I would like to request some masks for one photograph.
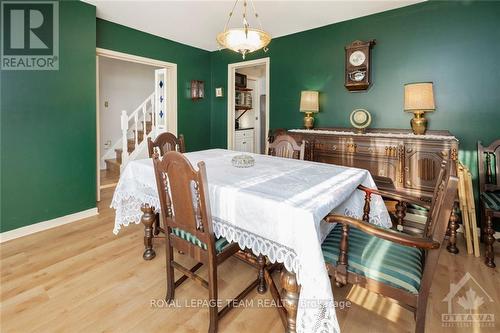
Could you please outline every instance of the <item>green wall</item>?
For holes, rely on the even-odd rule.
[[[4,231],[85,210],[96,206],[96,176],[95,51],[96,36],[95,7],[81,2],[60,2],[59,32],[60,36],[59,71],[1,71],[1,197],[0,230]]]
[[[478,139],[489,142],[500,136],[500,63],[498,59],[500,52],[500,2],[435,2],[419,4],[274,39],[271,43],[267,54],[261,52],[246,58],[270,57],[270,128],[301,128],[303,116],[298,110],[300,90],[320,90],[320,112],[316,117],[316,126],[327,127],[350,127],[349,114],[355,108],[365,108],[373,114],[373,128],[409,128],[411,114],[403,113],[403,84],[409,82],[434,81],[437,111],[428,115],[430,129],[447,129],[460,139],[461,159],[475,168],[475,146]],[[377,45],[373,48],[372,67],[373,84],[367,92],[351,93],[344,88],[344,46],[357,39],[362,40],[377,39]],[[212,146],[217,147],[226,147],[226,98],[212,98]],[[229,51],[212,52],[213,87],[227,87],[227,64],[242,61],[241,57]]]
[[[5,231],[88,209],[96,206],[96,169],[95,48],[98,47],[145,57],[176,63],[178,74],[178,132],[185,134],[187,151],[210,148],[210,97],[211,85],[210,52],[164,39],[117,24],[96,18],[95,7],[79,1],[62,1],[60,5],[60,69],[56,71],[1,71],[1,211],[0,232]],[[189,97],[189,83],[194,79],[205,81],[205,90],[208,98],[193,102]]]
[[[210,147],[210,95],[211,89],[210,52],[199,49],[175,42],[104,20],[97,19],[97,47],[169,62],[177,63],[178,81],[178,133],[185,135],[186,149],[189,151],[206,149]],[[207,98],[195,101],[189,98],[190,80],[200,80],[205,81],[205,93]]]

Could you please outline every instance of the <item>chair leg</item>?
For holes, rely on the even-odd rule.
[[[259,255],[257,259],[258,259],[259,271],[258,273],[259,283],[257,287],[257,293],[262,294],[266,293],[267,289],[265,278],[265,274],[266,259],[264,255]]]
[[[495,232],[493,228],[492,215],[487,213],[485,233],[486,252],[485,257],[486,255],[485,263],[488,267],[492,268],[496,267],[496,266],[494,262],[494,252],[493,245],[495,241],[494,234]]]
[[[417,302],[417,306],[415,316],[416,323],[415,328],[415,333],[424,333],[425,331],[426,312],[427,302],[428,295],[423,295],[423,297],[419,297],[418,301]]]
[[[155,218],[154,225],[154,229],[153,233],[155,237],[156,236],[160,233],[160,215],[158,214],[157,213]]]
[[[214,262],[209,262],[208,272],[209,294],[209,318],[210,322],[209,327],[209,333],[213,333],[217,332],[218,328],[218,297],[217,274],[217,266]]]
[[[172,265],[173,257],[173,249],[170,245],[169,247],[166,243],[166,267],[167,289],[166,302],[169,303],[173,301],[175,294],[175,282],[174,269]]]
[[[448,252],[452,253],[453,254],[457,254],[459,251],[456,245],[457,233],[457,231],[459,227],[458,220],[458,216],[456,212],[457,207],[457,203],[455,202],[450,216],[448,228],[450,232],[449,243],[447,247]]]

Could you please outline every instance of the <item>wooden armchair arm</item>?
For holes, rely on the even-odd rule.
[[[326,222],[331,223],[341,223],[345,225],[353,226],[366,233],[380,238],[407,246],[420,248],[423,249],[437,249],[440,247],[440,243],[431,239],[413,236],[396,232],[388,229],[384,229],[360,220],[345,216],[330,214],[325,217]]]
[[[365,193],[376,194],[382,196],[382,197],[413,204],[420,206],[424,208],[430,209],[430,203],[422,201],[414,197],[407,195],[399,193],[394,193],[390,191],[369,188],[359,184],[358,189],[364,191]]]

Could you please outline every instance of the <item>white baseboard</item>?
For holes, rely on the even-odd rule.
[[[95,207],[90,209],[71,214],[53,219],[18,228],[16,229],[0,233],[0,243],[6,242],[10,240],[25,236],[59,226],[77,221],[86,218],[97,215],[99,210]]]

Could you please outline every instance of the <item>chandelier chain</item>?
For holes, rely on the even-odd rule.
[[[239,0],[235,0],[235,2],[233,6],[231,12],[230,10],[229,16],[224,27],[224,32],[227,31],[227,28],[230,21],[232,17],[234,11],[238,2],[239,2]]]
[[[256,20],[259,25],[260,30],[263,30],[262,24],[260,20],[258,12],[257,13],[256,8],[253,0],[250,0],[250,2],[252,6]]]

